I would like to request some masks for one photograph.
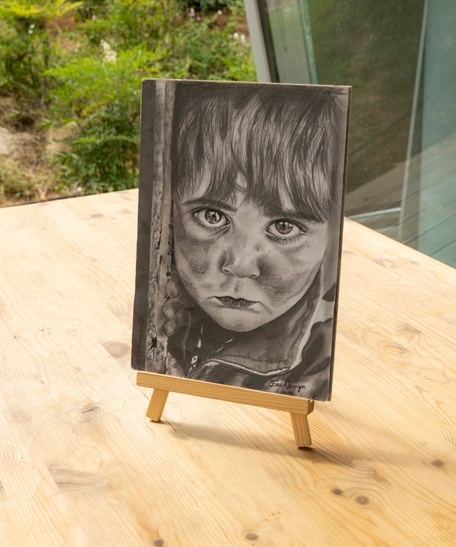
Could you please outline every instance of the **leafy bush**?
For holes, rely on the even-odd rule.
[[[235,21],[230,21],[223,30],[215,26],[216,14],[202,18],[190,11],[186,16],[178,11],[175,4],[166,8],[160,4],[152,4],[147,0],[119,0],[105,7],[105,17],[92,19],[84,25],[87,39],[93,47],[98,47],[98,56],[72,60],[47,72],[56,82],[53,104],[51,108],[52,116],[66,121],[76,120],[80,127],[80,136],[70,138],[71,152],[61,152],[56,159],[60,167],[58,176],[62,184],[80,185],[88,192],[119,190],[135,186],[138,176],[139,124],[141,78],[149,77],[243,80],[255,80],[255,75],[249,44],[234,38]]]
[[[179,0],[178,5],[182,8],[190,8],[195,7],[203,11],[217,9],[226,7],[233,8],[243,9],[243,0]]]
[[[39,100],[45,96],[48,84],[44,71],[50,67],[52,53],[49,33],[46,26],[51,19],[61,16],[79,6],[82,2],[69,3],[64,0],[57,0],[49,1],[40,6],[36,6],[28,0],[16,0],[0,6],[0,92],[14,94],[20,98]]]
[[[55,90],[55,99],[51,112],[54,118],[65,120],[76,120],[80,127],[80,136],[70,138],[71,152],[60,152],[55,160],[60,166],[59,178],[62,183],[83,186],[88,192],[124,189],[135,185],[137,174],[138,161],[140,98],[140,77],[146,73],[152,77],[160,74],[158,64],[168,52],[159,46],[156,52],[146,50],[142,45],[118,54],[110,60],[90,58],[79,59],[49,71],[49,75],[57,79],[60,83]]]
[[[170,31],[173,32],[175,28],[175,20],[178,14],[176,2],[161,2],[146,0],[108,0],[101,9],[93,10],[92,16],[83,22],[84,33],[92,44],[99,45],[102,40],[108,41],[115,49],[127,49],[141,44],[145,44],[153,49],[157,46],[157,42],[166,40]]]
[[[255,69],[253,64],[250,44],[245,41],[245,37],[239,36],[235,33],[236,21],[231,19],[223,29],[219,29],[215,24],[217,15],[207,18],[202,18],[195,15],[182,25],[175,49],[177,58],[186,59],[187,65],[187,73],[185,77],[190,78],[208,80],[230,80],[239,81],[243,80],[254,81],[256,77]]]
[[[112,191],[136,186],[138,172],[139,127],[141,79],[150,77],[240,80],[256,80],[250,45],[245,39],[236,38],[236,27],[241,13],[240,0],[229,0],[222,4],[234,6],[232,10],[224,8],[223,25],[218,21],[219,13],[196,11],[178,0],[89,0],[73,3],[62,0],[45,0],[38,6],[31,0],[11,0],[0,12],[0,94],[13,93],[30,104],[38,103],[47,107],[41,119],[41,126],[75,121],[79,128],[79,134],[68,138],[69,151],[63,151],[51,160],[55,166],[57,181],[61,186],[82,187],[84,192]],[[63,15],[70,15],[74,24],[70,29],[54,24]],[[201,2],[202,7],[216,7],[216,1]]]

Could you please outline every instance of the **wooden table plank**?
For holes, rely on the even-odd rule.
[[[317,404],[309,418],[314,445],[311,449],[296,450],[288,414],[280,412],[170,393],[162,424],[153,424],[144,418],[149,391],[137,388],[129,365],[135,257],[137,190],[0,210],[0,545],[11,546],[199,545],[284,546],[456,545],[456,388],[456,274],[453,269],[347,220],[345,232],[333,402]]]

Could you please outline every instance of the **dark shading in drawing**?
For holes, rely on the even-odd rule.
[[[138,246],[132,365],[137,369],[320,400],[329,400],[331,392],[340,254],[347,127],[350,93],[347,87],[146,80],[143,89]]]

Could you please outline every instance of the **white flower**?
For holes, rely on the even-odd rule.
[[[245,42],[246,37],[244,36],[246,35],[242,34],[241,35],[240,39],[241,37],[241,42]]]
[[[236,31],[234,34],[233,32],[233,37],[234,39],[238,39],[239,37],[239,35]]]
[[[102,49],[103,47],[104,60],[108,62],[115,63],[116,61],[117,54],[105,40],[101,40],[100,45],[101,43]]]
[[[217,11],[218,15],[222,15],[222,11],[220,10]]]

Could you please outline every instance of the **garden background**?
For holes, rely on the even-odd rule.
[[[0,6],[0,206],[72,195],[125,189],[137,186],[138,174],[140,96],[142,78],[179,78],[254,81],[256,77],[242,0],[188,2],[181,0],[91,0],[76,2],[61,0],[6,0]]]

